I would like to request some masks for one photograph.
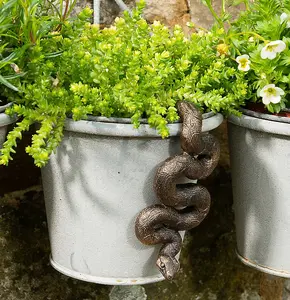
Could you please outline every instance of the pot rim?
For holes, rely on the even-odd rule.
[[[272,121],[286,123],[290,123],[290,119],[289,117],[285,117],[268,114],[258,112],[243,108],[240,108],[240,110],[243,114],[258,118],[267,120]],[[288,111],[288,112],[290,111],[285,109],[285,110],[282,111]]]
[[[88,121],[102,122],[107,123],[117,123],[128,124],[132,124],[131,118],[120,118],[112,117],[106,118],[108,117],[98,116],[88,115]],[[203,114],[202,115],[203,120],[206,119],[207,119],[215,115],[215,113],[211,111]],[[140,124],[148,124],[148,119],[144,118],[140,119],[139,120]],[[176,121],[171,124],[176,124],[181,123],[178,121]]]
[[[245,109],[241,109],[242,115],[240,116],[230,115],[228,118],[228,122],[235,125],[249,129],[267,133],[281,135],[286,136],[290,136],[290,118],[277,116],[270,116],[273,118],[268,118],[266,114],[255,112]],[[289,119],[287,123],[285,119]]]
[[[6,109],[12,105],[11,101],[10,103],[9,103],[5,105],[0,105],[0,113],[4,112]]]
[[[126,137],[145,137],[162,138],[158,133],[157,129],[151,128],[147,122],[145,123],[141,123],[138,129],[134,128],[134,126],[131,122],[131,119],[123,118],[116,118],[94,117],[90,116],[88,120],[73,121],[72,119],[66,119],[65,124],[65,130],[68,131],[87,134],[99,135],[103,136]],[[207,132],[216,128],[221,124],[223,120],[223,116],[219,113],[215,114],[212,112],[203,114],[203,120],[202,131]],[[179,122],[167,124],[170,132],[170,136],[178,136],[181,131],[181,123]],[[146,120],[143,118],[143,122]]]
[[[11,117],[4,113],[5,109],[11,106],[12,104],[13,103],[8,103],[8,104],[1,106],[0,107],[0,127],[6,126],[15,122],[18,119],[15,117]]]

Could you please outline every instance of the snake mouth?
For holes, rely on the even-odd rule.
[[[173,276],[171,275],[167,275],[166,278],[167,280],[172,281],[173,280]]]
[[[166,279],[170,281],[172,281],[174,277],[175,274],[168,274],[168,272],[166,272],[166,270],[159,268],[159,270],[164,277]]]
[[[165,255],[161,256],[160,256],[157,261],[156,264],[159,270],[166,280],[172,281],[174,278],[179,269],[179,262],[175,258]]]

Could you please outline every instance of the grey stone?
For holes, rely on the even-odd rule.
[[[83,1],[78,1],[74,9],[74,13],[76,14],[80,12],[83,9],[88,6],[88,7],[92,8],[93,6],[93,1],[89,0],[81,0]]]
[[[290,300],[290,279],[286,279],[288,280],[285,280],[284,286],[283,299],[284,300]]]
[[[214,19],[213,19],[212,15],[207,7],[199,0],[189,0],[189,4],[190,14],[193,22],[200,26],[205,28],[209,28],[213,22]],[[233,7],[227,7],[227,11],[234,16],[238,15],[236,14],[244,7],[241,5]],[[212,3],[214,10],[219,13],[221,9],[221,0],[213,0]]]
[[[121,14],[122,14],[122,11],[118,5],[115,1],[116,0],[101,0],[100,3],[100,24],[107,25],[108,25],[112,24],[115,18]],[[78,1],[78,2],[74,10],[75,14],[79,12],[85,7],[87,6],[91,8],[93,7],[93,1],[91,0],[85,0],[81,1]],[[123,1],[129,8],[133,8],[135,5],[135,1],[129,0],[130,1]]]
[[[174,26],[176,24],[180,24],[187,33],[190,29],[185,25],[190,19],[189,8],[187,0],[158,0],[160,1],[152,0],[146,0],[147,5],[144,12],[144,16],[149,22],[153,22],[154,20],[158,20],[170,27]]]
[[[158,20],[171,27],[175,24],[179,24],[188,32],[186,24],[191,18],[197,25],[204,27],[209,28],[213,21],[213,17],[207,7],[199,0],[147,0],[147,6],[144,12],[144,16],[149,22],[153,22],[154,20]],[[119,16],[122,12],[120,8],[114,0],[101,0],[101,6],[100,23],[106,25],[111,24],[117,16]],[[92,7],[93,0],[83,0],[78,2],[75,11],[78,12],[86,6]],[[235,16],[242,7],[240,4],[240,6],[228,8],[229,12]],[[220,11],[221,7],[221,0],[213,0],[213,6],[216,11]],[[135,6],[136,2],[135,0],[124,0],[123,2],[131,9]]]
[[[258,291],[251,291],[248,290],[244,291],[241,295],[240,300],[260,300],[260,297],[258,293],[256,292]]]
[[[149,22],[153,22],[154,20],[158,20],[171,27],[175,24],[180,24],[187,31],[188,29],[185,23],[190,20],[189,9],[188,5],[187,0],[147,0],[146,3],[147,3],[146,8],[144,12],[144,16]],[[122,14],[122,10],[118,5],[115,0],[101,0],[100,23],[104,25],[108,25],[113,23],[114,19]],[[74,12],[78,12],[87,5],[92,8],[93,1],[89,0],[79,1]],[[136,1],[132,0],[125,0],[123,1],[130,10],[136,5]]]
[[[109,295],[109,299],[112,300],[146,300],[147,298],[147,296],[145,290],[142,286],[117,286],[113,287]]]

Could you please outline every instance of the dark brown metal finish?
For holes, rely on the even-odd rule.
[[[149,245],[163,244],[156,263],[160,271],[166,279],[171,280],[179,269],[179,262],[175,257],[181,249],[182,245],[182,239],[178,231],[187,230],[191,229],[199,225],[204,219],[209,212],[210,204],[210,195],[206,188],[198,184],[190,183],[177,185],[176,183],[179,178],[184,177],[194,180],[202,179],[210,175],[218,163],[220,152],[219,143],[210,133],[201,133],[202,127],[202,115],[198,109],[191,103],[183,101],[178,103],[178,108],[181,119],[183,121],[182,130],[180,138],[183,153],[169,158],[159,167],[156,173],[154,183],[154,189],[158,198],[162,204],[148,207],[141,211],[136,220],[135,227],[135,232],[138,239],[143,243]]]

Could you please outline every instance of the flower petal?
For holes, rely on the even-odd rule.
[[[244,66],[240,64],[238,65],[238,69],[241,71],[249,71],[250,69],[250,64],[248,63],[244,65]]]
[[[287,13],[283,12],[285,13],[282,13],[280,17],[281,23],[285,21],[288,17]]]
[[[265,95],[264,97],[263,95],[262,102],[266,105],[267,105],[271,103],[270,99],[271,101],[271,97],[269,97]]]
[[[275,84],[269,84],[265,85],[262,89],[261,92],[263,92],[269,89],[270,88],[275,88]]]
[[[284,90],[278,87],[275,88],[279,95],[283,95],[286,93],[283,91]]]
[[[237,59],[238,60],[244,59],[249,60],[249,55],[245,54],[238,56]]]
[[[274,50],[275,52],[279,53],[285,50],[286,49],[286,45],[285,42],[284,42],[280,40],[274,42],[277,42],[277,45]]]
[[[267,58],[271,60],[275,59],[277,54],[275,53],[277,52],[272,52],[268,51],[267,54]]]
[[[275,104],[279,103],[281,100],[281,96],[279,95],[275,96],[271,96],[269,97],[270,101],[271,102]]]
[[[269,51],[267,51],[267,46],[266,46],[262,48],[261,53],[261,58],[264,59],[268,58],[268,55]]]

